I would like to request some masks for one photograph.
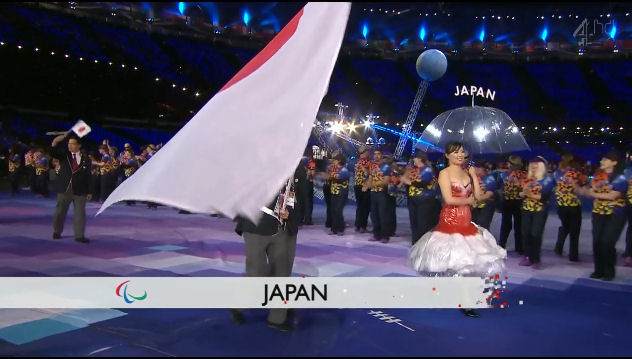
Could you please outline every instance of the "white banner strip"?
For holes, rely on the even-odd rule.
[[[377,277],[153,277],[0,277],[0,308],[460,308],[489,308],[486,300],[491,294],[494,285],[483,278]]]

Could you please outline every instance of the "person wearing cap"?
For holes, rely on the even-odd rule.
[[[341,154],[339,154],[333,158],[328,174],[328,178],[331,183],[331,234],[342,236],[344,234],[345,226],[343,211],[348,197],[348,181],[350,177],[350,173],[345,166],[345,157]]]
[[[370,193],[362,190],[362,188],[369,178],[369,168],[371,163],[369,159],[369,149],[365,146],[361,146],[359,150],[359,159],[354,168],[354,189],[356,201],[355,230],[356,232],[365,233],[367,229],[371,203],[370,200]]]
[[[530,266],[534,264],[540,263],[540,258],[543,233],[548,215],[548,202],[553,190],[555,186],[555,179],[547,173],[547,162],[542,156],[536,156],[530,160],[528,168],[527,178],[521,184],[522,191],[518,195],[524,199],[522,206],[522,235],[525,252],[525,258],[518,264],[522,266]]]
[[[624,163],[618,152],[612,151],[602,157],[599,169],[590,182],[590,187],[577,187],[576,191],[580,194],[594,199],[592,217],[594,271],[589,277],[609,281],[615,277],[616,251],[616,244],[624,228],[626,219],[625,208],[625,200],[624,196],[627,190],[628,182],[624,174]]]
[[[522,199],[519,195],[521,189],[520,185],[526,178],[527,174],[523,169],[522,157],[515,155],[509,155],[509,170],[500,174],[501,187],[503,192],[502,215],[499,243],[501,247],[506,248],[507,239],[512,229],[512,218],[513,220],[513,225],[515,244],[515,251],[520,254],[524,254],[523,249],[523,242],[521,226],[521,215]]]
[[[387,213],[387,186],[390,180],[391,167],[383,159],[381,149],[374,149],[373,160],[370,166],[370,177],[361,190],[366,191],[370,189],[371,205],[370,214],[371,212],[371,220],[373,227],[373,237],[368,241],[380,241],[386,244],[390,239],[387,231],[392,227],[388,222],[390,218]]]
[[[427,154],[418,150],[414,155],[412,164],[401,178],[402,183],[408,185],[408,199],[409,217],[411,225],[412,246],[420,239],[422,235],[428,232],[438,224],[441,202],[437,200],[438,188],[436,175],[433,169],[428,163]]]
[[[476,200],[475,201],[472,207],[472,221],[476,224],[488,230],[490,229],[491,222],[495,211],[495,206],[494,195],[496,190],[498,190],[498,183],[496,177],[488,169],[488,163],[484,161],[479,161],[474,164],[474,167],[481,191],[482,197]]]
[[[582,219],[581,202],[574,190],[577,185],[585,186],[587,178],[580,171],[572,153],[566,153],[562,155],[562,161],[559,163],[558,168],[554,173],[554,177],[556,181],[555,194],[557,202],[557,213],[562,225],[558,229],[558,235],[554,251],[557,255],[562,256],[564,244],[566,237],[570,234],[569,256],[569,260],[575,262],[579,260],[579,239]]]

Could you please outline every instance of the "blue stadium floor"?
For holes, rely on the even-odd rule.
[[[588,279],[593,266],[590,251],[590,222],[585,214],[580,245],[580,262],[575,264],[552,254],[552,248],[559,221],[553,212],[548,219],[543,248],[543,268],[539,270],[517,266],[521,258],[512,252],[507,256],[508,284],[502,300],[508,302],[508,308],[478,310],[481,318],[469,318],[452,309],[375,309],[402,320],[401,325],[386,322],[370,314],[370,309],[337,310],[327,309],[296,309],[292,320],[296,331],[281,332],[268,328],[265,323],[267,311],[251,310],[245,313],[246,321],[241,325],[234,324],[227,309],[130,309],[58,310],[0,309],[0,356],[384,356],[629,356],[632,352],[629,333],[632,319],[632,267],[617,266],[617,277],[611,282]],[[38,199],[25,192],[13,198],[0,192],[0,276],[243,276],[243,242],[232,232],[233,226],[228,219],[197,215],[182,215],[172,208],[162,207],[152,212],[140,204],[133,206],[117,205],[94,219],[98,204],[89,204],[87,236],[93,240],[88,246],[73,242],[70,214],[61,242],[50,240],[54,199]],[[323,224],[324,206],[315,205],[314,226],[303,227],[298,238],[294,275],[343,276],[398,276],[415,275],[406,265],[405,257],[410,244],[407,209],[398,207],[398,236],[389,244],[368,242],[369,234],[356,234],[350,229],[344,237],[328,236]],[[348,225],[352,224],[354,205],[346,205],[345,216]],[[497,236],[500,217],[497,213],[490,231]],[[513,248],[513,234],[509,241],[509,249]],[[617,245],[620,254],[624,238]]]

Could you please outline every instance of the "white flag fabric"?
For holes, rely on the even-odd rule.
[[[91,132],[91,130],[90,126],[86,124],[83,120],[78,120],[71,130],[79,137],[81,138],[85,136],[89,133]]]
[[[255,221],[262,214],[261,207],[267,205],[276,195],[286,179],[294,173],[306,146],[321,102],[326,93],[343,38],[350,10],[351,3],[320,3],[309,3],[246,65],[161,149],[129,178],[116,188],[103,204],[97,215],[114,203],[125,200],[151,201],[199,213],[220,212],[232,218],[240,214]]]

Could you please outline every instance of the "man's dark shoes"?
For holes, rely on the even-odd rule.
[[[476,313],[473,309],[461,309],[462,313],[467,316],[470,317],[479,317],[480,315]]]
[[[244,323],[244,318],[243,313],[235,309],[231,309],[230,311],[232,319],[235,323],[240,325]]]
[[[603,274],[595,272],[594,271],[591,275],[590,273],[590,278],[599,279],[603,277]]]
[[[89,239],[84,237],[79,237],[81,238],[75,238],[75,241],[82,243],[89,243]]]
[[[278,324],[267,321],[267,325],[269,328],[276,329],[282,331],[293,331],[294,329],[294,327],[293,326],[289,324],[284,322],[285,323]]]
[[[52,238],[55,239],[60,239],[61,237],[61,235],[57,233],[53,233]]]

